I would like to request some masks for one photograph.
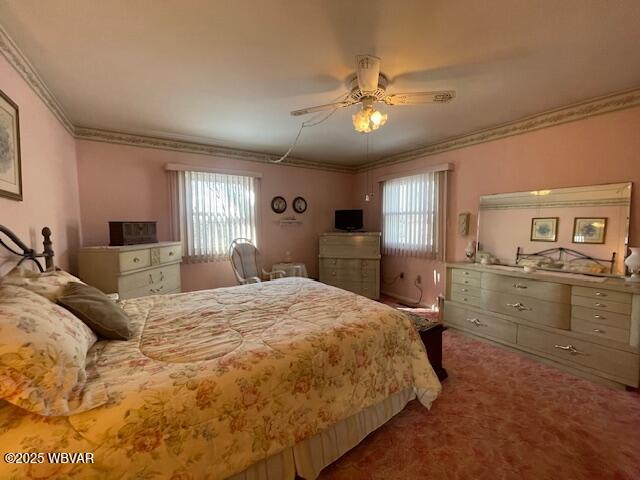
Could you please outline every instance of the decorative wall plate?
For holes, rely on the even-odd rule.
[[[302,197],[298,196],[293,201],[292,205],[295,212],[300,214],[305,212],[307,208],[307,204],[306,200]]]
[[[285,212],[287,208],[287,203],[285,199],[281,196],[276,196],[272,199],[271,204],[272,211],[278,214],[281,214]]]

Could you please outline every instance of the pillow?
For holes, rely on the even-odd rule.
[[[94,332],[100,337],[113,340],[128,340],[132,335],[129,318],[123,310],[106,295],[96,288],[82,283],[70,282],[65,286],[62,296],[58,298],[58,303],[68,310],[81,320]]]
[[[85,363],[88,350],[97,340],[95,334],[83,323],[66,310],[43,297],[24,288],[2,284],[0,288],[0,398],[30,412],[47,416],[65,415],[82,405],[82,391],[86,380]]]
[[[62,270],[48,271],[43,273],[19,266],[9,272],[2,281],[2,285],[11,285],[21,287],[43,296],[48,299],[54,302],[62,295],[62,291],[68,282],[78,282],[83,283],[79,279],[68,273]]]

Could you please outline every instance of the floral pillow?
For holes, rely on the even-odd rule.
[[[98,340],[91,329],[65,309],[53,303],[42,296],[20,287],[2,284],[0,288],[0,398],[33,413],[48,416],[55,416],[69,414],[83,404],[82,394],[86,379],[85,364],[88,350]]]
[[[21,266],[19,266],[9,272],[2,281],[2,285],[10,285],[22,287],[33,292],[43,296],[51,301],[55,302],[62,296],[64,288],[68,283],[73,282],[83,283],[79,279],[68,273],[62,270],[47,271],[43,273]]]

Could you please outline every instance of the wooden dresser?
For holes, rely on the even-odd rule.
[[[447,288],[444,315],[446,325],[539,357],[545,361],[586,377],[638,388],[640,372],[640,286],[629,284],[618,278],[608,278],[600,283],[579,275],[548,274],[541,272],[526,274],[521,269],[473,264],[448,264],[447,269]]]
[[[378,299],[380,292],[380,232],[360,232],[358,233],[325,233],[320,235],[319,248],[319,278],[321,282],[331,285],[374,299]]]
[[[126,246],[106,246],[81,248],[79,254],[79,274],[81,279],[88,284],[96,287],[106,293],[118,293],[121,299],[125,299],[159,294],[176,293],[181,292],[180,265],[182,261],[182,247],[180,242],[161,242],[159,243],[134,245]]]

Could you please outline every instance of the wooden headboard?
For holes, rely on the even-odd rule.
[[[48,227],[44,227],[41,232],[43,236],[43,253],[38,253],[33,249],[29,248],[15,233],[5,226],[0,225],[0,245],[13,254],[21,257],[17,264],[19,265],[28,260],[33,261],[41,272],[48,270],[53,269],[54,265],[53,259],[54,255],[51,239],[51,231]],[[45,262],[45,269],[42,265],[39,258],[43,258]]]

